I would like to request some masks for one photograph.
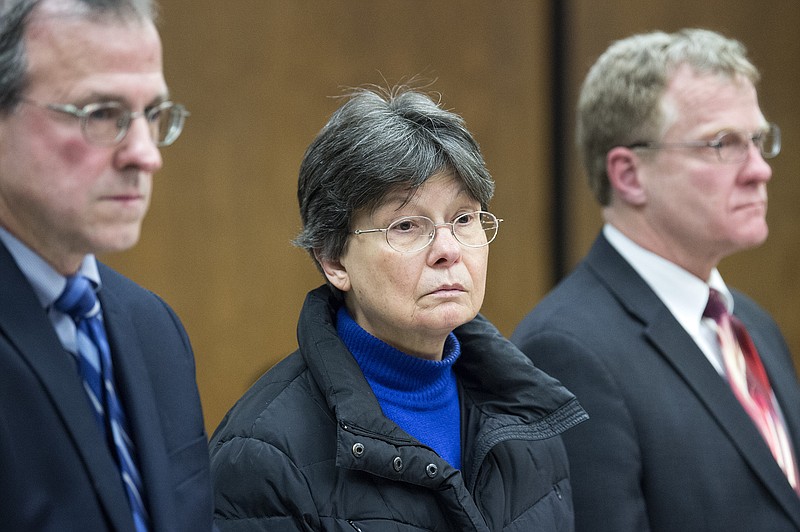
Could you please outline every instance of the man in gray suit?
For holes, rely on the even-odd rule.
[[[780,152],[780,130],[764,118],[754,88],[759,76],[740,43],[706,30],[685,30],[672,34],[657,32],[633,36],[613,44],[590,69],[581,91],[578,110],[578,141],[593,192],[602,207],[605,225],[585,260],[520,323],[512,338],[540,368],[559,379],[578,397],[591,419],[563,436],[571,463],[577,531],[582,532],[797,531],[800,527],[800,501],[797,490],[797,457],[800,450],[800,389],[787,347],[774,321],[749,298],[726,286],[716,266],[725,256],[760,245],[767,237],[766,204],[771,169],[766,160]],[[764,434],[728,382],[737,380],[717,336],[724,330],[703,314],[711,292],[722,295],[722,304],[745,325],[758,352],[748,358],[746,347],[732,351],[731,360],[762,362],[769,380],[763,405],[777,439]],[[757,371],[746,373],[750,385]]]

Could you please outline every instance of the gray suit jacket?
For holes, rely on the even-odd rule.
[[[97,532],[134,530],[129,508],[117,467],[93,417],[72,356],[66,353],[31,287],[4,246],[0,245],[0,529],[19,531]],[[103,288],[100,295],[115,368],[118,393],[127,413],[138,454],[153,532],[194,532],[211,530],[212,514],[210,481],[206,437],[195,376],[194,359],[186,333],[175,314],[161,299],[106,267],[99,264]]]
[[[646,283],[601,235],[583,262],[522,321],[511,338],[537,366],[558,379],[575,394],[591,418],[563,436],[571,464],[577,530],[586,532],[667,531],[779,532],[800,530],[800,499],[791,488],[758,431],[725,382],[682,327]],[[744,322],[754,340],[788,424],[791,438],[800,457],[800,389],[789,351],[774,321],[750,299],[734,290],[735,314]]]

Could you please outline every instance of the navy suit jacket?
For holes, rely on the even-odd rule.
[[[733,394],[728,385],[649,286],[601,235],[583,262],[545,298],[518,326],[511,339],[542,369],[559,380],[576,395],[591,419],[563,435],[570,460],[577,532],[710,532],[800,531],[800,499],[791,488],[758,431]],[[734,312],[746,325],[760,354],[785,418],[794,447],[800,458],[800,388],[788,348],[774,321],[750,299],[734,291]]]
[[[0,243],[0,529],[17,531],[134,532],[132,519],[118,469],[93,416],[73,358],[63,348],[37,297],[5,247]],[[100,273],[103,287],[99,294],[113,358],[118,392],[129,419],[154,532],[198,532],[211,530],[212,510],[207,441],[196,382],[193,355],[187,335],[175,314],[161,299],[101,264]]]

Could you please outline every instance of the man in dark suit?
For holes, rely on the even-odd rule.
[[[169,101],[162,70],[161,47],[150,0],[4,0],[0,2],[0,529],[12,531],[100,532],[105,531],[195,532],[212,529],[211,492],[206,439],[190,343],[178,318],[161,299],[96,261],[95,254],[127,249],[137,241],[150,196],[152,176],[162,165],[159,147],[170,144],[180,134],[186,111]],[[89,312],[75,315],[67,303],[76,296]]]
[[[716,266],[722,258],[760,244],[767,238],[766,187],[772,172],[766,160],[780,152],[779,130],[762,116],[754,87],[759,75],[739,43],[707,30],[685,30],[672,34],[658,32],[630,37],[613,44],[592,67],[582,88],[578,109],[578,141],[592,188],[603,209],[605,226],[585,260],[520,323],[511,339],[541,368],[559,379],[578,397],[591,419],[563,436],[571,463],[577,530],[585,532],[796,531],[800,528],[797,463],[800,446],[800,391],[788,349],[774,321],[750,299],[726,286]],[[757,350],[748,349],[745,335],[721,345],[726,327],[703,314],[712,292],[746,327]],[[752,385],[743,401],[733,386],[741,370],[751,385],[759,356],[769,380],[757,415]],[[769,418],[771,431],[760,431],[756,420]]]

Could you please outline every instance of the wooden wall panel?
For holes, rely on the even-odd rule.
[[[295,196],[297,170],[304,150],[338,104],[342,87],[401,81],[416,75],[435,80],[431,88],[442,93],[445,106],[461,114],[479,141],[498,186],[492,210],[506,220],[490,255],[489,285],[484,310],[507,334],[548,287],[549,203],[549,3],[542,1],[485,2],[478,0],[456,2],[345,0],[238,0],[229,3],[206,0],[162,0],[162,25],[166,72],[173,96],[192,111],[183,138],[163,152],[166,166],[155,178],[154,200],[138,247],[105,260],[169,301],[183,319],[195,347],[200,388],[209,431],[256,377],[295,348],[295,323],[305,292],[323,282],[307,255],[289,245],[300,226]]]
[[[103,259],[167,299],[184,320],[196,350],[199,382],[209,431],[256,377],[295,348],[295,323],[305,292],[323,282],[307,256],[289,244],[300,227],[295,195],[297,169],[305,148],[338,104],[343,88],[371,83],[392,84],[416,75],[432,81],[447,107],[463,115],[480,143],[498,186],[492,210],[507,220],[491,250],[489,281],[484,311],[507,334],[550,287],[551,215],[550,193],[551,1],[529,0],[427,2],[423,0],[238,0],[229,4],[203,0],[162,0],[162,27],[167,78],[175,98],[186,103],[192,113],[180,142],[164,151],[165,167],[156,177],[154,199],[140,244],[128,252]],[[759,88],[764,111],[784,129],[784,152],[773,162],[774,177],[770,187],[770,239],[763,247],[726,260],[721,268],[727,280],[755,297],[777,317],[795,354],[800,354],[800,288],[795,273],[800,256],[800,240],[796,235],[800,181],[793,178],[799,167],[800,110],[793,99],[798,86],[800,2],[793,0],[735,3],[728,0],[562,0],[568,19],[568,101],[572,111],[578,86],[589,66],[610,42],[634,32],[690,26],[708,27],[738,38],[747,45],[764,78]],[[568,257],[572,265],[585,253],[600,225],[600,214],[585,185],[583,174],[571,152],[568,161]],[[574,116],[563,117],[571,131]]]
[[[611,42],[634,33],[657,29],[672,31],[684,27],[703,27],[719,31],[743,42],[762,74],[759,92],[761,106],[767,118],[781,125],[783,136],[783,152],[772,162],[773,178],[769,186],[770,203],[768,216],[770,236],[766,244],[757,249],[744,252],[724,260],[719,268],[728,283],[745,291],[765,306],[778,321],[800,366],[800,279],[797,274],[800,257],[800,236],[797,229],[800,222],[800,181],[797,177],[800,166],[800,107],[797,102],[797,93],[800,86],[800,40],[796,31],[800,24],[800,3],[795,0],[767,0],[759,2],[732,2],[728,0],[649,0],[567,0],[570,41],[568,72],[572,89],[569,98],[573,108],[579,85],[590,65]],[[573,154],[569,162],[570,220],[570,255],[573,265],[587,251],[601,224],[599,210],[590,195],[582,172]]]

